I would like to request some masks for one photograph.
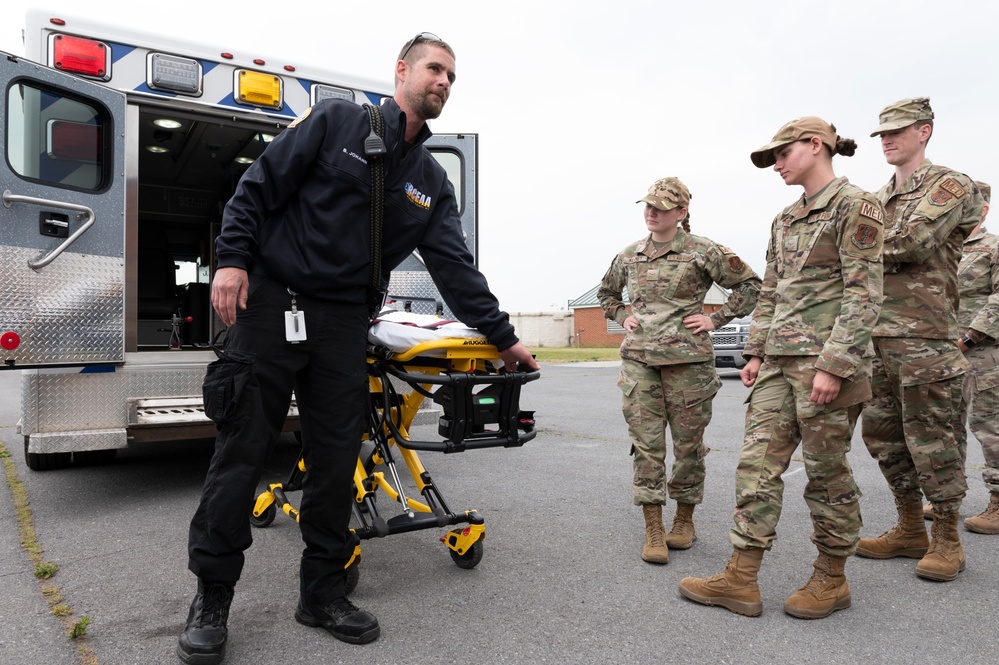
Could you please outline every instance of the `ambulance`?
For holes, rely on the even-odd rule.
[[[1,52],[3,159],[0,168],[0,368],[21,373],[20,423],[27,466],[34,470],[108,462],[132,443],[156,443],[214,437],[215,427],[204,415],[201,386],[206,364],[216,358],[210,346],[225,329],[211,308],[209,293],[215,263],[214,248],[223,208],[242,174],[274,137],[313,104],[330,97],[375,104],[393,93],[392,84],[312,68],[284,57],[277,59],[230,45],[222,31],[216,44],[195,46],[160,35],[110,27],[81,18],[35,10],[27,13],[23,57]],[[477,135],[435,135],[426,145],[444,166],[456,190],[468,248],[477,256],[475,167]],[[413,254],[392,275],[388,296],[418,313],[448,313],[418,255]],[[294,401],[285,424],[286,432],[299,428]]]

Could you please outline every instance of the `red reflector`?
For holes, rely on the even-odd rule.
[[[225,59],[233,59],[234,56],[230,53],[226,52],[221,52],[220,56]]]
[[[4,349],[9,351],[16,349],[19,345],[20,341],[19,334],[12,332],[5,332],[0,338],[0,345]]]
[[[264,60],[259,58],[253,60],[254,64],[259,65],[257,66],[262,66],[266,64]]]
[[[99,162],[101,154],[101,126],[61,120],[56,120],[51,123],[51,138],[50,153],[53,158],[92,162]]]
[[[60,26],[64,26],[66,22],[62,19],[58,18],[51,18],[49,23]]]
[[[468,536],[471,532],[471,531],[470,527],[465,527],[462,531],[462,535],[464,536]]]
[[[285,65],[284,68],[287,71],[292,72],[296,71],[296,68],[293,66],[289,65]]]
[[[101,78],[106,77],[107,73],[108,50],[105,44],[98,41],[66,35],[57,35],[54,42],[53,61],[54,67],[63,71]]]

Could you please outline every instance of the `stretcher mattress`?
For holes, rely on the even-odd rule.
[[[469,327],[458,321],[443,319],[433,315],[425,315],[396,311],[385,311],[375,318],[368,331],[368,342],[373,345],[384,347],[395,353],[405,352],[421,343],[448,338],[473,339],[486,339],[478,330]]]

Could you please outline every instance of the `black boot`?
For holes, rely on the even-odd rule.
[[[229,584],[205,582],[199,579],[198,592],[191,605],[186,627],[179,639],[177,654],[183,662],[195,665],[216,665],[221,662],[225,654],[227,635],[227,621],[234,592],[234,586]]]
[[[375,640],[380,634],[380,628],[377,620],[371,613],[361,610],[352,604],[347,598],[343,597],[322,607],[305,605],[301,598],[295,614],[296,620],[301,624],[312,627],[323,627],[337,639],[353,644],[364,644]]]

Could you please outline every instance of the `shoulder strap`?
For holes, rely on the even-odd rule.
[[[376,315],[382,304],[383,295],[381,287],[382,239],[382,232],[384,209],[384,189],[385,171],[384,155],[388,152],[384,143],[385,129],[384,120],[380,107],[370,104],[365,104],[371,126],[371,130],[364,143],[365,153],[369,160],[371,168],[371,194],[370,217],[371,234],[370,249],[370,270],[367,303],[371,316]]]

